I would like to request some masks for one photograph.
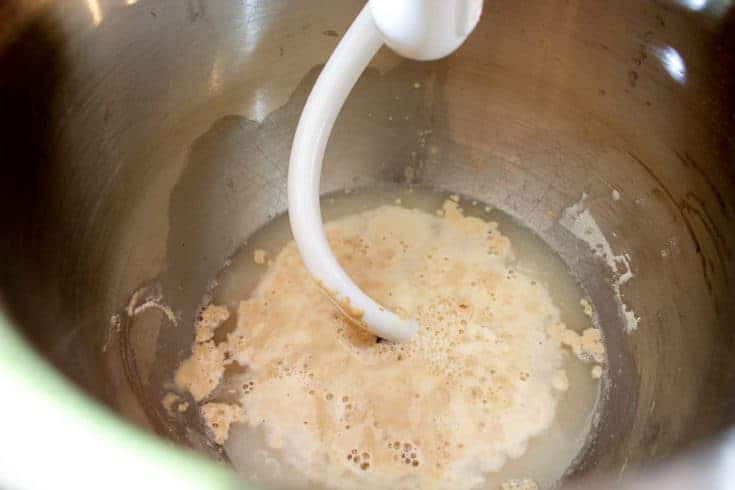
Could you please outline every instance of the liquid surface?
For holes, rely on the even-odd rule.
[[[495,488],[512,479],[531,479],[544,489],[558,480],[580,450],[589,432],[599,390],[599,364],[605,361],[600,337],[580,303],[581,293],[558,258],[534,236],[501,213],[432,191],[386,191],[337,195],[324,201],[328,236],[339,261],[357,284],[383,305],[420,321],[419,333],[410,343],[400,346],[382,342],[341,316],[306,272],[290,239],[286,219],[277,219],[253,237],[219,276],[211,301],[228,308],[207,307],[199,320],[193,354],[180,368],[175,381],[198,401],[216,442],[223,443],[233,464],[246,478],[279,488]]]

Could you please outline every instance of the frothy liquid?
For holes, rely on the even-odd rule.
[[[536,251],[533,246],[516,247],[495,221],[465,216],[455,196],[433,213],[394,204],[342,216],[326,225],[330,245],[347,273],[369,295],[398,314],[416,318],[420,326],[416,337],[402,346],[381,341],[341,315],[307,273],[292,241],[274,255],[267,238],[251,240],[251,247],[221,277],[214,301],[236,307],[236,324],[217,338],[206,310],[198,329],[194,353],[177,372],[177,385],[195,395],[218,443],[223,442],[233,464],[246,478],[279,488],[495,488],[510,478],[532,478],[543,487],[557,480],[578,452],[586,436],[599,389],[590,372],[592,364],[583,364],[577,357],[602,362],[598,331],[588,330],[585,337],[573,332],[590,326],[579,305],[580,295],[570,278],[552,279],[546,260],[519,261],[514,248]],[[563,316],[552,291],[561,290],[575,311]],[[435,201],[436,195],[417,196],[410,193],[397,202]],[[355,212],[356,200],[343,197],[346,210]],[[259,267],[262,273],[255,287],[251,289]]]

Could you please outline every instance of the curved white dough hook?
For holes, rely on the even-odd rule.
[[[362,291],[342,269],[331,250],[324,232],[319,199],[319,188],[323,157],[333,125],[348,95],[362,73],[384,42],[400,54],[418,60],[436,59],[447,55],[460,46],[478,22],[483,0],[371,0],[362,10],[339,43],[320,74],[307,100],[297,127],[291,151],[288,176],[288,204],[291,229],[301,257],[307,269],[329,295],[343,313],[379,337],[396,342],[406,341],[418,330],[418,323],[413,319],[401,318],[376,302]]]

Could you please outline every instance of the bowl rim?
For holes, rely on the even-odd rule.
[[[239,481],[231,470],[189,450],[174,445],[146,432],[121,418],[110,409],[97,402],[57,371],[21,336],[13,321],[0,308],[0,387],[8,397],[0,406],[0,432],[9,443],[0,445],[0,469],[0,485],[18,489],[35,488],[52,488],[73,483],[76,488],[97,488],[101,485],[114,488],[134,488],[221,489],[251,488]]]

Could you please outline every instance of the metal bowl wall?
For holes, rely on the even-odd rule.
[[[589,294],[598,311],[610,351],[608,396],[598,433],[571,476],[644,467],[718,433],[735,420],[734,308],[735,178],[733,142],[733,13],[723,1],[485,0],[484,20],[454,56],[432,63],[409,62],[384,49],[358,83],[336,125],[326,154],[322,191],[392,183],[439,187],[474,197],[517,217],[560,254]],[[3,160],[0,197],[3,231],[0,252],[5,258],[0,286],[3,307],[37,350],[88,393],[137,425],[220,458],[196,419],[172,423],[159,404],[175,364],[189,353],[193,312],[215,273],[252,232],[286,209],[286,172],[291,140],[303,103],[324,61],[361,7],[361,2],[285,1],[11,0],[0,7],[0,89]],[[616,254],[628,254],[634,277],[622,286],[622,299],[640,316],[639,328],[629,333],[614,293],[614,275],[589,247],[557,222],[564,209],[582,197]],[[109,321],[141,287],[164,298],[181,320],[177,328],[158,310],[133,323]]]

